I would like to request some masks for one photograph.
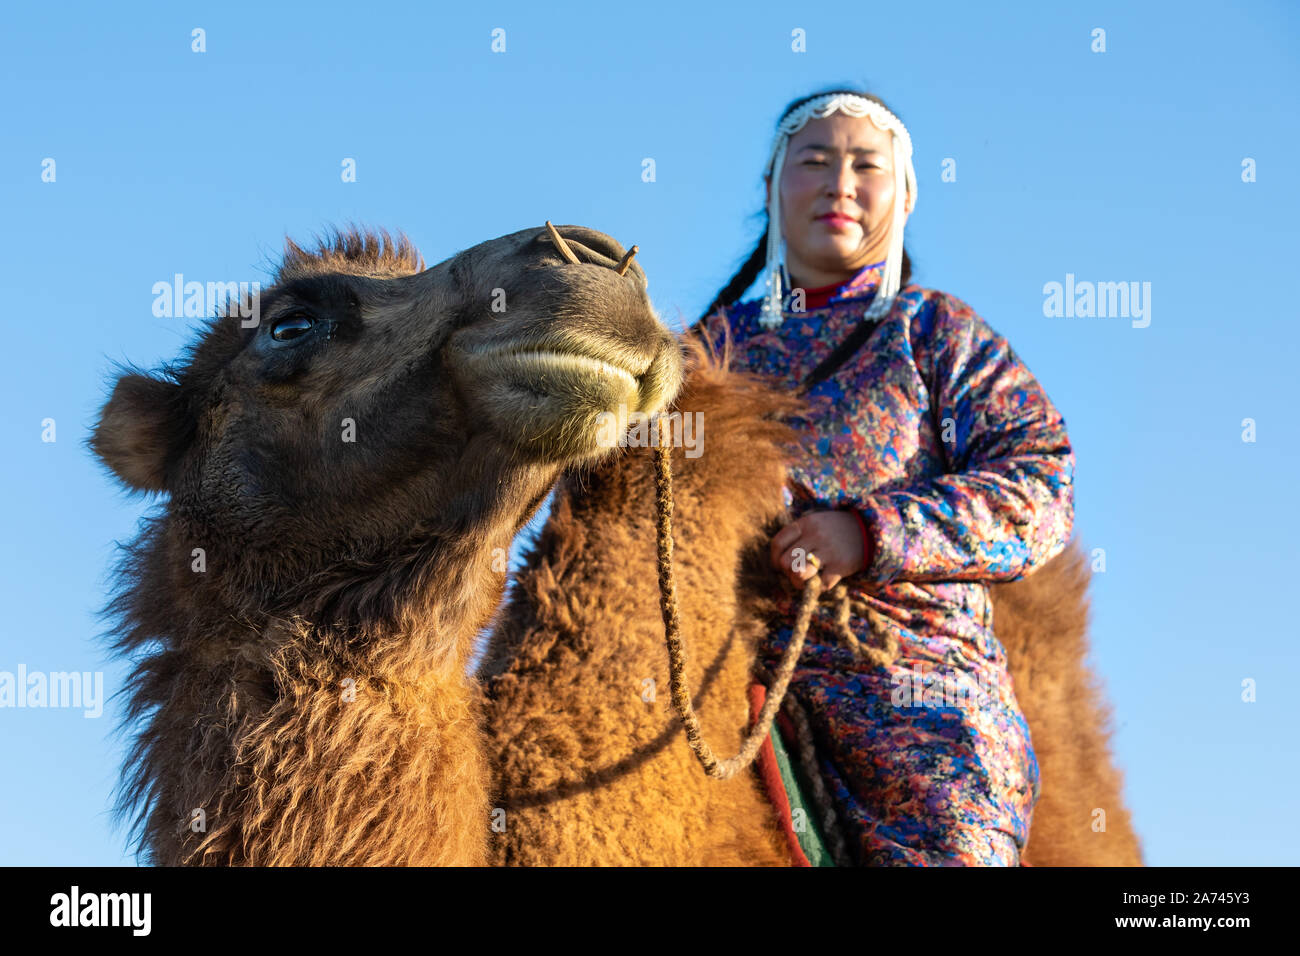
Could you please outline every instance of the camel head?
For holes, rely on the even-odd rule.
[[[672,402],[682,381],[682,356],[674,334],[658,320],[647,297],[645,273],[610,236],[579,226],[559,226],[560,242],[547,224],[484,242],[429,268],[405,239],[347,231],[309,253],[291,242],[271,287],[212,320],[181,361],[159,373],[123,369],[88,443],[91,449],[129,489],[168,494],[167,510],[195,547],[226,545],[225,562],[260,562],[259,571],[240,585],[266,588],[277,573],[297,579],[346,563],[378,563],[414,539],[516,531],[532,515],[564,467],[612,453],[596,424],[602,412],[655,412]]]

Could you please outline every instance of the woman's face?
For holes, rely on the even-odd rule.
[[[794,287],[811,288],[846,281],[865,266],[887,258],[895,186],[890,133],[877,128],[869,119],[837,114],[809,121],[789,142],[780,178],[782,231],[787,244],[787,265]],[[911,200],[908,196],[904,212],[910,212]]]

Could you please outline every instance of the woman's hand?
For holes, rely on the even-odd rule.
[[[857,518],[847,511],[820,511],[810,513],[785,526],[771,539],[770,552],[773,565],[786,576],[796,588],[803,589],[807,581],[819,572],[818,560],[824,589],[830,590],[843,578],[863,570],[864,564],[862,532]],[[816,560],[808,561],[808,553],[815,555]]]

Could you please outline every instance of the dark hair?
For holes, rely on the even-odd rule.
[[[764,230],[751,254],[707,308],[700,322],[719,309],[733,305],[750,286],[763,270],[766,260],[768,232],[772,225],[766,222]],[[822,90],[794,100],[783,110],[777,125],[798,108],[812,99],[832,93],[850,93],[864,97],[890,109],[879,97],[861,90],[841,87]],[[911,277],[911,262],[905,245],[902,255],[900,287],[908,285]],[[766,205],[755,217],[766,220],[767,210]],[[779,171],[774,170],[772,175],[778,175]]]

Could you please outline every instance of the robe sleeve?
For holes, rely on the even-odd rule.
[[[1015,580],[1041,566],[1065,548],[1072,528],[1074,456],[1062,417],[1005,339],[961,301],[945,295],[936,302],[932,326],[914,344],[913,355],[930,391],[932,420],[946,459],[947,473],[912,485],[874,494],[858,504],[873,546],[869,565],[858,575],[878,585],[900,580]]]

